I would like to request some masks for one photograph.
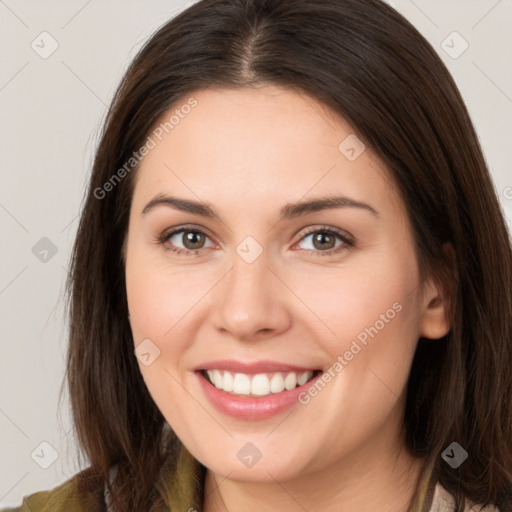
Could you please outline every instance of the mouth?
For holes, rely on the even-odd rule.
[[[306,387],[314,386],[316,381],[321,378],[323,370],[289,364],[271,360],[247,362],[231,360],[219,360],[203,363],[194,370],[202,395],[221,413],[235,418],[239,420],[263,420],[284,412],[290,408],[299,406],[303,407],[300,396],[306,392]],[[301,411],[309,411],[312,409],[301,409]]]
[[[255,373],[237,373],[220,369],[202,369],[197,371],[203,379],[216,388],[233,396],[264,397],[271,395],[275,395],[298,388],[305,385],[322,373],[320,369],[315,370],[275,372]]]

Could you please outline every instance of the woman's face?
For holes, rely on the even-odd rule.
[[[131,208],[126,253],[126,284],[131,326],[140,369],[151,396],[176,434],[195,457],[215,473],[246,481],[286,480],[350,461],[369,465],[399,448],[406,384],[418,337],[439,338],[449,331],[435,285],[420,279],[410,226],[403,205],[382,162],[356,138],[350,125],[310,97],[272,86],[258,89],[202,90],[191,95],[197,102],[192,109],[177,105],[159,120],[165,122],[178,109],[172,128],[157,127],[137,174]],[[217,386],[209,383],[207,369]]]

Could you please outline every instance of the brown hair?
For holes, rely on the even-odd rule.
[[[129,67],[115,95],[104,124],[74,246],[68,283],[70,334],[66,374],[78,442],[100,484],[108,484],[116,512],[161,510],[162,498],[156,485],[164,464],[175,461],[178,438],[166,427],[164,418],[146,388],[137,364],[128,317],[122,248],[126,235],[136,167],[100,197],[98,192],[144,142],[156,120],[171,107],[201,88],[235,88],[271,84],[310,94],[334,112],[342,115],[388,167],[410,217],[422,277],[433,275],[452,298],[452,330],[440,341],[419,340],[408,383],[404,422],[407,449],[427,461],[424,479],[437,480],[456,497],[461,511],[464,497],[482,504],[493,503],[505,510],[512,508],[512,259],[510,238],[479,142],[458,88],[433,48],[404,17],[379,0],[203,0],[188,8],[159,29],[142,48]],[[470,456],[455,470],[440,458],[443,450],[455,440]],[[442,247],[446,241],[453,245],[457,269],[453,269]],[[415,510],[425,510],[424,493],[417,490]],[[108,480],[110,468],[118,467],[113,487]]]

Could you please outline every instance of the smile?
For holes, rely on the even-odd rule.
[[[291,390],[306,383],[314,377],[314,371],[309,370],[302,372],[279,372],[251,374],[230,372],[230,371],[215,369],[205,371],[208,379],[216,388],[234,395],[267,396],[273,393],[280,393],[286,390]]]
[[[312,385],[323,374],[322,370],[295,367],[278,363],[263,362],[250,364],[230,361],[216,361],[195,369],[194,373],[197,377],[199,386],[204,397],[221,413],[242,420],[262,420],[278,414],[294,406],[300,405],[298,397],[308,386]]]

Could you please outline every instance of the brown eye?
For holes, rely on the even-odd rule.
[[[204,245],[209,238],[205,233],[198,229],[194,229],[180,228],[162,236],[159,241],[166,246],[168,245],[170,250],[178,254],[185,254],[196,253],[207,246]]]
[[[205,235],[196,231],[183,231],[182,240],[184,247],[191,250],[202,248],[202,244],[204,244],[205,239]]]
[[[330,249],[335,247],[336,240],[334,236],[330,234],[324,232],[314,233],[313,240],[313,244],[315,248],[320,249]]]
[[[326,227],[324,228],[318,228],[311,230],[302,237],[300,243],[309,238],[311,238],[311,242],[308,247],[304,248],[316,256],[324,256],[337,254],[341,251],[349,249],[355,245],[353,238],[349,234],[337,229],[333,227]],[[338,244],[335,243],[339,240]]]

